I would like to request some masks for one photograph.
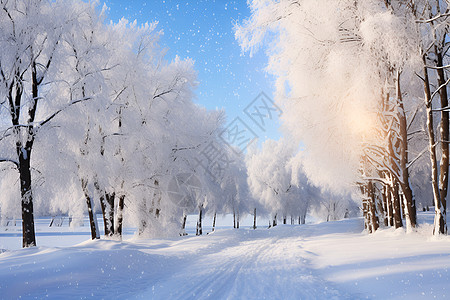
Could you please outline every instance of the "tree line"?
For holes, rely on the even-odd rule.
[[[158,43],[161,33],[154,23],[139,24],[123,19],[114,24],[106,19],[107,7],[84,1],[0,0],[0,113],[1,117],[0,130],[0,213],[2,224],[22,216],[23,247],[36,246],[35,215],[68,214],[74,224],[88,214],[92,240],[101,238],[95,213],[102,211],[105,237],[121,239],[124,225],[135,227],[139,235],[183,235],[187,214],[199,213],[197,234],[202,234],[202,218],[206,212],[215,218],[217,214],[234,213],[234,227],[239,228],[240,217],[249,213],[254,215],[256,229],[256,214],[263,215],[271,213],[276,223],[277,214],[286,223],[287,215],[303,224],[311,192],[302,192],[299,182],[289,179],[293,173],[287,169],[280,187],[276,177],[262,181],[271,185],[272,196],[262,197],[259,185],[248,185],[248,171],[257,155],[248,158],[220,138],[224,130],[225,115],[222,110],[209,111],[192,102],[197,83],[193,60],[177,58],[168,61]],[[274,159],[275,165],[284,162]]]
[[[156,23],[139,25],[123,19],[114,24],[106,22],[105,15],[107,8],[80,1],[49,1],[1,0],[0,5],[0,77],[1,115],[0,160],[2,164],[2,204],[0,209],[3,220],[17,216],[16,199],[20,197],[24,247],[36,245],[34,221],[35,207],[40,214],[62,212],[81,217],[87,210],[89,216],[92,238],[100,237],[95,214],[95,202],[100,203],[106,235],[121,237],[125,218],[142,233],[151,230],[158,230],[158,224],[172,224],[176,214],[182,216],[183,207],[163,192],[173,174],[194,173],[202,182],[202,193],[193,205],[197,208],[201,201],[213,202],[213,192],[226,187],[218,180],[210,179],[206,169],[200,166],[198,152],[211,143],[224,150],[226,146],[218,137],[225,116],[222,111],[207,111],[192,102],[193,90],[197,83],[192,61],[175,58],[172,62],[164,59],[164,50],[159,48],[158,39],[161,34],[156,28]],[[18,182],[20,195],[16,189]]]
[[[294,141],[303,143],[306,149],[304,155],[306,172],[313,182],[328,186],[333,190],[357,190],[362,203],[362,210],[368,232],[375,232],[381,224],[397,228],[405,225],[409,231],[417,226],[416,207],[413,184],[417,190],[430,186],[430,193],[425,196],[433,201],[435,210],[434,235],[447,234],[446,213],[448,190],[449,154],[448,53],[449,7],[446,1],[434,0],[394,1],[323,1],[301,0],[266,1],[254,0],[249,2],[253,14],[236,27],[236,36],[244,49],[252,53],[264,44],[269,58],[268,70],[277,77],[277,102],[285,112],[282,117],[285,126]]]
[[[379,2],[275,1],[252,1],[253,15],[235,31],[242,46],[252,50],[262,42],[265,34],[276,35],[277,41],[269,51],[270,58],[269,70],[277,75],[277,101],[283,109],[283,122],[287,135],[278,141],[267,140],[260,148],[251,147],[245,155],[223,140],[225,113],[219,110],[209,111],[192,102],[197,81],[193,61],[177,57],[169,62],[158,43],[161,34],[155,23],[139,25],[124,19],[114,23],[105,21],[107,8],[80,1],[0,0],[0,115],[0,179],[0,214],[2,222],[22,216],[23,247],[36,246],[34,215],[67,214],[79,220],[88,213],[92,240],[101,237],[95,213],[101,211],[106,237],[121,239],[124,226],[136,227],[139,235],[184,235],[187,214],[198,214],[197,234],[202,234],[202,218],[209,213],[215,222],[217,214],[233,213],[234,227],[238,229],[241,217],[253,213],[255,229],[257,214],[270,216],[269,228],[280,222],[304,224],[308,213],[319,215],[329,221],[357,214],[352,193],[360,197],[367,230],[372,233],[380,225],[402,227],[404,218],[409,229],[416,227],[416,207],[412,185],[420,171],[433,170],[436,211],[435,232],[446,232],[445,207],[448,161],[447,131],[446,90],[446,8],[415,3],[414,9],[405,2]],[[422,109],[423,98],[418,94],[429,89],[429,111]],[[435,134],[429,143],[429,151],[423,151],[426,132]],[[430,169],[424,152],[430,152]],[[428,9],[431,14],[426,19],[422,13]],[[442,37],[440,47],[435,36]],[[438,98],[445,102],[436,107]],[[419,89],[417,80],[424,82]]]

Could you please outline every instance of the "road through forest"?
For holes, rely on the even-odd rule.
[[[247,225],[240,229],[220,228],[212,233],[197,237],[191,233],[196,229],[190,224],[187,228],[190,235],[183,237],[159,238],[136,238],[131,231],[127,234],[124,241],[102,239],[94,241],[89,240],[89,229],[88,225],[78,228],[48,228],[48,219],[38,220],[38,247],[21,249],[12,246],[20,247],[20,226],[8,228],[0,236],[0,280],[0,298],[9,299],[183,299],[413,299],[448,298],[447,286],[450,278],[450,237],[433,238],[431,234],[433,216],[431,212],[418,215],[421,225],[415,233],[406,234],[404,229],[382,229],[371,235],[362,232],[363,219],[350,219],[325,223],[301,225],[280,225],[269,229],[261,225],[256,231]]]

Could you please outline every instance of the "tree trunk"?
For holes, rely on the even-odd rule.
[[[387,216],[388,226],[394,226],[394,220],[393,207],[392,188],[390,185],[386,185],[386,192],[387,210]]]
[[[287,218],[285,215],[283,218],[283,224],[286,225],[287,219]]]
[[[213,220],[212,231],[214,232],[215,231],[216,219],[216,211],[214,214]]]
[[[440,162],[439,185],[439,193],[442,210],[441,212],[442,216],[439,225],[439,231],[444,234],[447,234],[446,215],[446,200],[448,192],[449,158],[449,114],[448,110],[441,110],[440,133],[442,156]],[[445,85],[440,91],[441,108],[445,108],[448,107],[448,99],[447,88]],[[438,78],[438,86],[444,86],[446,81],[444,70],[443,68],[437,68]],[[444,67],[443,58],[441,52],[437,51],[437,67]]]
[[[404,194],[403,193],[402,184],[400,184],[399,195],[401,210],[401,217],[403,221],[405,218],[406,213],[405,206]]]
[[[303,225],[306,224],[306,219],[307,211],[306,208],[301,216],[301,222],[302,220],[301,224]]]
[[[382,204],[384,213],[384,217],[383,222],[385,227],[389,226],[389,220],[388,222],[389,216],[389,210],[387,192],[387,187],[385,184],[383,187],[382,200]]]
[[[105,197],[103,193],[100,196],[100,201],[102,212],[103,219],[104,223],[104,228],[105,236],[109,236],[111,235],[109,229],[110,228],[108,222],[107,218],[107,214],[106,209],[107,209]]]
[[[119,198],[119,200],[117,210],[117,220],[115,230],[114,232],[116,236],[117,236],[121,239],[122,239],[123,229],[123,215],[124,205],[125,195],[121,195]]]
[[[89,182],[85,179],[81,179],[81,183],[83,192],[86,199],[86,203],[87,205],[89,218],[91,234],[91,238],[92,240],[99,239],[100,235],[98,229],[96,220],[94,219],[95,217],[93,210],[90,196],[87,187],[87,182]]]
[[[22,206],[22,213],[23,247],[36,246],[33,205],[33,201],[31,183],[31,155],[35,137],[34,124],[39,96],[39,85],[43,79],[38,80],[37,75],[37,68],[36,61],[32,58],[31,65],[31,98],[29,103],[27,124],[24,132],[26,140],[24,145],[22,141],[23,137],[19,127],[20,117],[20,112],[22,108],[21,100],[23,95],[23,75],[16,74],[18,82],[9,91],[8,99],[10,104],[10,112],[12,119],[12,124],[17,127],[13,129],[16,137],[16,149],[19,163],[18,167],[19,171]],[[12,91],[15,90],[14,105],[12,101]]]
[[[408,166],[408,146],[407,125],[402,96],[400,86],[400,72],[397,71],[396,88],[397,100],[399,107],[399,121],[401,142],[400,161],[400,167],[402,176],[401,181],[401,185],[404,199],[403,204],[404,213],[406,221],[407,228],[411,227],[414,228],[416,227],[416,208],[412,190],[410,186],[409,171]]]
[[[277,215],[276,213],[273,219],[273,227],[277,226]]]
[[[31,171],[30,162],[31,148],[18,149],[19,159],[19,165],[20,187],[21,192],[22,212],[23,247],[25,248],[27,247],[36,246],[34,218],[31,183]]]
[[[383,225],[386,219],[386,214],[385,210],[384,201],[383,196],[384,198],[384,193],[380,191],[381,190],[377,188],[377,183],[374,183],[374,190],[376,205],[375,207],[377,211],[378,221],[379,226],[382,219],[383,223]]]
[[[182,226],[180,234],[180,236],[186,236],[187,234],[185,230],[186,223],[187,217],[187,216],[183,211],[183,217]]]
[[[114,234],[114,218],[115,198],[115,194],[114,192],[112,193],[105,193],[105,197],[106,201],[105,203],[106,207],[106,216],[105,216],[107,220],[109,236],[113,236]],[[105,236],[106,234],[106,227],[105,229]]]
[[[115,195],[114,193],[110,194],[109,193],[105,193],[99,188],[98,183],[93,184],[95,185],[97,190],[100,194],[100,200],[102,211],[103,216],[104,224],[105,237],[110,237],[114,235],[114,201]]]
[[[254,208],[254,218],[253,222],[254,220],[253,225],[253,229],[255,230],[257,228],[256,223],[256,208]]]
[[[147,203],[147,199],[144,199],[143,203],[142,201],[142,208],[141,206],[138,213],[139,217],[138,234],[141,235],[145,232],[148,225],[146,220],[148,217],[149,209],[148,211]]]
[[[239,211],[237,211],[236,227],[238,230],[240,226],[240,218]]]
[[[377,215],[376,206],[376,202],[373,183],[369,179],[367,188],[368,190],[368,197],[369,211],[368,209],[369,217],[369,233],[373,233],[378,229],[379,225],[379,220]]]
[[[393,181],[393,186],[391,190],[392,192],[391,197],[393,204],[393,212],[394,226],[396,229],[404,226],[403,225],[403,224],[401,216],[401,211],[400,198],[398,184],[394,178]]]
[[[108,223],[106,216],[107,214],[106,209],[107,209],[106,205],[105,194],[103,190],[101,190],[99,185],[98,182],[94,182],[94,186],[96,190],[99,195],[100,204],[101,204],[102,215],[104,223],[104,226],[105,236],[109,236],[110,235]]]
[[[424,84],[425,102],[427,117],[427,129],[429,140],[429,150],[432,170],[431,171],[432,178],[433,195],[435,207],[435,213],[433,234],[435,235],[444,234],[446,231],[446,221],[444,218],[443,208],[441,202],[439,185],[438,184],[438,170],[436,150],[436,140],[433,125],[434,121],[432,108],[432,104],[430,84],[428,73],[426,58],[425,53],[422,57],[424,68]]]
[[[366,230],[369,232],[370,225],[369,216],[369,207],[368,202],[369,200],[367,196],[366,195],[366,191],[367,187],[362,184],[360,186],[361,192],[363,196],[362,203],[362,207],[364,223],[364,230]],[[328,217],[330,216],[327,216],[327,223],[328,221]]]
[[[378,220],[379,224],[379,226],[382,221],[384,225],[385,219],[385,214],[382,200],[376,195],[375,197],[377,205],[376,204],[375,208],[377,212]]]
[[[388,132],[388,149],[389,157],[387,163],[391,166],[391,171],[386,174],[386,176],[389,181],[388,189],[390,192],[390,196],[387,198],[390,199],[392,203],[392,210],[393,224],[395,228],[403,227],[401,205],[399,195],[399,178],[401,181],[403,177],[400,176],[401,171],[400,167],[401,153],[398,153],[399,148],[402,148],[401,141],[400,133],[397,132],[391,128],[390,128]],[[389,100],[389,93],[386,97],[386,102],[390,101]],[[395,107],[389,110],[393,113],[395,112]]]
[[[14,127],[13,130],[16,140],[16,151],[18,159],[18,167],[20,183],[22,215],[22,230],[23,238],[22,245],[24,248],[34,246],[36,246],[33,203],[31,179],[31,154],[34,141],[34,132],[32,124],[36,110],[36,101],[32,102],[29,111],[28,125],[25,128],[26,132],[21,132],[19,125],[19,121],[21,106],[21,101],[23,93],[23,85],[18,83],[11,86],[7,97],[9,101],[11,118]],[[32,76],[32,100],[37,99],[38,94],[35,80],[35,76]],[[22,141],[23,137],[23,134],[25,134],[26,141],[24,146]],[[18,79],[22,77],[17,73]]]
[[[202,204],[199,208],[199,214],[197,223],[196,234],[197,236],[202,235],[202,208],[203,210]]]
[[[159,218],[161,209],[161,192],[159,186],[159,181],[157,180],[154,181],[155,188],[153,200],[152,202],[155,209],[155,215],[158,219]],[[155,200],[156,198],[156,202]]]

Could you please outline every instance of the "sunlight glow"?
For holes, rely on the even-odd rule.
[[[364,138],[369,138],[374,135],[376,125],[375,116],[366,109],[355,103],[350,103],[346,108],[344,114],[344,118],[346,118],[346,122],[350,129],[353,134],[360,136]]]

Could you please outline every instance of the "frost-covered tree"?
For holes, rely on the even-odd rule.
[[[277,218],[281,218],[285,225],[288,216],[295,219],[300,218],[300,223],[304,223],[309,204],[313,200],[314,196],[319,194],[319,190],[308,184],[308,180],[304,174],[298,157],[296,157],[298,149],[294,143],[290,142],[286,139],[282,139],[278,141],[268,140],[263,143],[260,150],[254,147],[247,153],[246,162],[249,188],[252,196],[260,201],[265,209],[272,214],[273,222],[275,226],[277,222]]]
[[[234,148],[228,147],[226,149],[228,153],[227,155],[230,162],[225,171],[224,177],[221,181],[221,188],[226,199],[223,203],[221,213],[233,213],[233,228],[240,228],[240,219],[244,217],[248,214],[253,214],[256,207],[254,200],[249,191],[247,180],[247,170],[245,166],[245,158],[244,154]]]
[[[68,46],[68,42],[80,23],[84,22],[83,14],[92,9],[91,4],[81,2],[57,1],[1,1],[0,42],[3,50],[0,56],[0,92],[2,104],[2,116],[9,119],[9,124],[2,122],[2,161],[13,163],[17,168],[19,174],[22,209],[23,231],[23,247],[36,245],[33,216],[32,167],[32,158],[33,150],[38,142],[40,131],[74,105],[87,100],[92,100],[97,97],[97,93],[82,95],[78,98],[74,98],[71,91],[73,87],[70,76],[70,65],[72,61],[72,49]]]
[[[398,221],[395,226],[401,226],[401,206],[409,229],[416,225],[416,213],[414,196],[410,184],[410,168],[417,158],[410,156],[409,142],[413,137],[412,125],[416,119],[419,98],[415,73],[420,72],[420,58],[417,54],[418,43],[416,19],[404,16],[409,5],[404,5],[402,12],[397,13],[390,1],[381,2],[377,1],[256,1],[249,2],[253,15],[237,28],[236,36],[245,50],[255,51],[265,40],[266,35],[275,40],[268,47],[269,64],[268,70],[277,76],[277,101],[285,112],[282,117],[284,126],[297,142],[303,142],[306,150],[304,165],[307,176],[316,184],[335,190],[351,190],[360,184],[365,216],[373,230],[377,228],[378,210],[376,200],[382,196],[380,191],[384,190],[391,206],[395,206],[391,215],[395,215]],[[375,189],[377,184],[388,188]]]
[[[419,77],[423,84],[424,97],[427,119],[427,130],[429,141],[429,149],[431,164],[431,173],[435,211],[434,234],[447,234],[446,212],[448,189],[449,163],[449,130],[448,93],[447,88],[449,81],[447,73],[448,63],[446,59],[448,51],[448,13],[449,7],[447,1],[408,1],[409,5],[400,2],[392,4],[393,9],[399,14],[406,10],[417,25],[416,35],[417,45],[422,61],[422,70],[417,72]],[[434,122],[435,112],[439,112],[440,121],[438,132],[435,132]],[[440,144],[440,160],[438,156],[438,144]]]
[[[209,181],[206,168],[199,164],[200,152],[210,143],[219,141],[223,117],[222,111],[207,111],[192,102],[193,90],[197,83],[192,61],[178,58],[168,62],[158,44],[159,33],[155,24],[138,25],[123,19],[116,24],[107,24],[104,19],[105,7],[99,10],[96,4],[79,1],[18,1],[1,1],[0,43],[4,50],[0,55],[0,91],[2,110],[1,160],[5,169],[2,173],[2,186],[12,185],[1,197],[0,212],[5,219],[16,215],[14,177],[9,165],[19,171],[24,233],[24,247],[35,245],[33,218],[33,208],[42,214],[63,213],[81,218],[87,209],[93,239],[99,237],[95,214],[101,207],[105,228],[105,236],[121,236],[123,224],[134,226],[142,233],[161,235],[178,231],[182,214],[216,199],[220,202],[221,182]],[[195,174],[200,181],[201,191],[195,195],[195,207],[187,207],[168,196],[168,183],[173,176],[183,173]]]

